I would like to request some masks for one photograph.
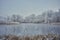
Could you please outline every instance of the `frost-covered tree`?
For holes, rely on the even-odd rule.
[[[16,14],[12,15],[11,20],[15,22],[22,22],[23,21],[23,17],[19,16],[21,15],[14,15]]]
[[[16,21],[18,22],[22,22],[22,17],[20,15],[16,15]]]
[[[38,23],[44,22],[44,17],[41,15],[37,15],[35,21]]]
[[[42,15],[44,19],[45,23],[51,22],[52,21],[52,17],[53,11],[51,10],[44,12]]]
[[[15,22],[16,22],[16,16],[17,15],[13,14],[11,20]]]
[[[25,22],[34,22],[35,18],[35,14],[32,14],[26,17],[25,18]]]

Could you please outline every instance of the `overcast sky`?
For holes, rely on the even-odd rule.
[[[37,15],[42,14],[42,12],[49,10],[54,10],[54,11],[58,9],[60,9],[60,0],[0,0],[0,17],[2,15],[3,16],[7,16],[8,15],[9,16],[13,14],[17,14],[22,16],[26,16],[32,14],[36,14]]]

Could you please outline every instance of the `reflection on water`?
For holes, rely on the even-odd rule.
[[[0,25],[0,35],[6,34],[6,35],[10,34],[21,35],[31,35],[42,34],[46,34],[51,33],[56,34],[60,34],[60,30],[59,32],[60,29],[60,25],[54,25],[50,24],[52,25],[48,24],[20,24],[18,25]]]

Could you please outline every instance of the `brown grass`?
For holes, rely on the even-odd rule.
[[[53,38],[53,40],[60,40],[60,35],[40,35],[28,36],[29,35],[25,36],[19,36],[13,35],[9,35],[7,36],[3,36],[7,39],[5,40],[9,39],[7,40],[46,40],[46,38]]]

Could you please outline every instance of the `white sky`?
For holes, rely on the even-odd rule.
[[[0,0],[0,15],[5,16],[9,16],[13,14],[21,15],[22,16],[26,16],[32,14],[36,14],[37,15],[42,14],[42,12],[49,10],[53,10],[54,11],[58,9],[60,9],[60,0]]]

